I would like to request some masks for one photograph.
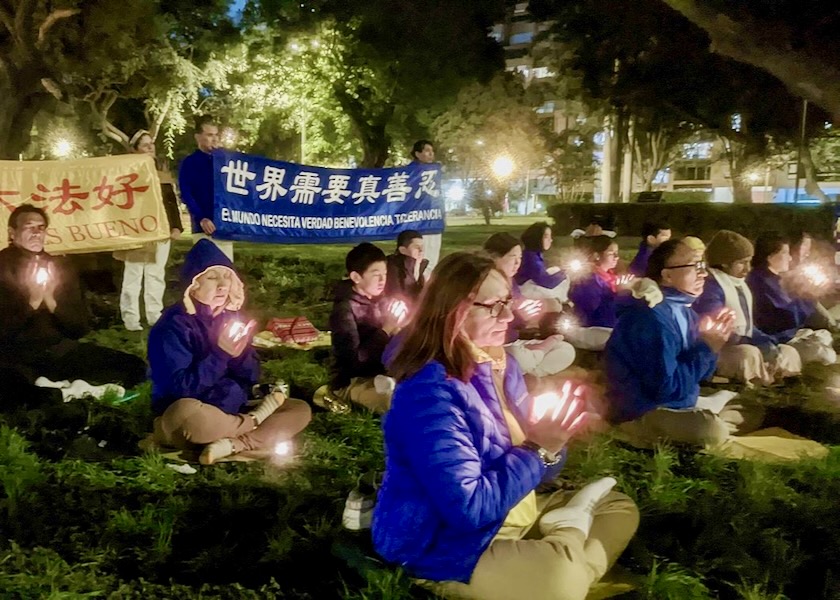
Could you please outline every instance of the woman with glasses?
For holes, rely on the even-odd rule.
[[[444,597],[491,600],[516,598],[584,600],[591,585],[611,567],[631,538],[638,524],[638,511],[630,498],[612,491],[616,480],[606,477],[587,486],[571,498],[564,492],[540,496],[534,491],[549,470],[564,460],[566,444],[586,420],[584,389],[570,385],[534,398],[529,394],[516,361],[506,356],[502,347],[513,315],[510,284],[489,257],[458,251],[440,262],[390,367],[398,381],[391,408],[383,420],[386,466],[373,517],[372,536],[377,552]]]
[[[589,273],[582,279],[573,283],[569,293],[569,298],[574,305],[574,311],[578,322],[566,332],[566,336],[576,348],[599,351],[603,350],[617,321],[616,304],[619,291],[630,283],[632,276],[620,276],[615,272],[619,259],[619,247],[613,239],[606,236],[597,236],[589,239],[585,246],[590,269]]]
[[[788,240],[776,231],[760,234],[755,243],[755,254],[752,259],[752,269],[746,280],[754,298],[756,326],[779,342],[795,347],[803,363],[818,362],[826,365],[833,364],[837,357],[830,332],[824,329],[814,330],[806,327],[806,322],[816,313],[816,302],[805,289],[796,289],[783,283],[783,275],[789,271],[792,259]]]
[[[619,427],[620,434],[629,442],[640,447],[651,447],[662,440],[701,446],[722,444],[732,433],[750,431],[760,425],[760,417],[739,410],[730,402],[736,394],[724,391],[707,398],[699,397],[700,383],[714,374],[718,355],[732,333],[735,318],[729,310],[722,310],[716,314],[699,317],[691,307],[703,291],[707,274],[701,253],[675,238],[655,248],[649,259],[647,277],[655,281],[662,290],[663,300],[652,307],[642,301],[620,306],[618,321],[606,346],[605,354],[608,394],[608,420]]]
[[[497,270],[504,274],[511,287],[511,294],[514,301],[513,310],[514,317],[509,325],[506,340],[506,349],[517,361],[524,372],[538,377],[542,377],[556,374],[571,366],[575,358],[575,348],[560,334],[551,334],[542,339],[520,339],[520,332],[531,323],[545,321],[540,318],[544,313],[541,301],[524,298],[514,278],[522,262],[522,248],[518,239],[507,233],[502,232],[491,235],[485,242],[484,249],[493,259]]]

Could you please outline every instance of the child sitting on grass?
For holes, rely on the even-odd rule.
[[[398,332],[406,315],[406,303],[389,299],[384,296],[387,270],[385,253],[371,243],[362,243],[353,248],[348,254],[345,261],[348,277],[337,286],[330,323],[334,359],[330,386],[317,390],[314,401],[317,405],[339,412],[347,411],[349,401],[358,404],[374,412],[383,413],[389,408],[392,389],[391,381],[384,377],[383,352],[391,337]]]
[[[149,333],[148,352],[152,383],[152,405],[155,415],[153,441],[159,445],[187,449],[204,446],[199,459],[202,464],[212,464],[220,459],[243,452],[264,452],[290,439],[305,428],[311,419],[311,410],[306,402],[286,398],[279,390],[269,394],[251,412],[244,412],[253,386],[258,383],[260,367],[257,356],[251,345],[253,322],[244,325],[238,314],[244,302],[244,287],[230,260],[210,240],[200,240],[186,256],[182,274],[185,291],[182,300],[167,309]]]

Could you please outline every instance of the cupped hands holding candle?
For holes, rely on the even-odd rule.
[[[808,283],[815,288],[812,292],[818,295],[828,290],[832,280],[824,268],[817,264],[812,263],[803,266],[801,271]]]
[[[587,422],[587,387],[567,381],[558,392],[545,392],[535,397],[532,407],[527,430],[528,440],[555,454],[561,451],[568,441]]]
[[[516,308],[516,309],[525,320],[529,320],[535,318],[542,312],[543,306],[543,302],[539,300],[524,298]]]
[[[252,334],[256,326],[256,320],[251,320],[246,324],[236,318],[225,324],[220,333],[218,341],[219,347],[224,351],[234,357],[239,357],[251,341]]]
[[[724,308],[714,315],[707,315],[702,318],[699,323],[699,337],[715,352],[720,352],[732,334],[736,318],[735,310]]]
[[[391,299],[384,306],[383,330],[391,335],[404,326],[407,320],[408,314],[408,307],[405,301],[398,299]]]
[[[55,307],[54,295],[57,283],[57,279],[55,275],[55,270],[51,263],[38,260],[34,260],[30,266],[25,275],[30,295],[30,304],[33,309],[38,309],[42,304],[46,304],[48,309],[52,312]]]
[[[636,278],[634,274],[627,273],[617,277],[615,283],[617,288],[628,289],[630,285],[634,282]]]

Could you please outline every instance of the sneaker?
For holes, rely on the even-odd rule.
[[[377,375],[374,379],[374,386],[377,393],[388,396],[389,398],[392,397],[396,386],[396,379],[383,375]]]
[[[204,465],[211,465],[221,459],[234,454],[233,441],[229,438],[223,438],[206,445],[201,453],[199,457],[199,462]]]
[[[371,528],[373,509],[375,505],[375,495],[371,496],[362,493],[358,487],[350,492],[345,503],[342,519],[342,523],[345,528],[352,531],[360,531]]]
[[[332,392],[326,384],[317,389],[313,397],[313,404],[327,411],[339,414],[346,414],[351,411],[352,405]]]
[[[139,323],[135,324],[125,324],[125,329],[130,332],[139,332],[144,330],[143,326]]]

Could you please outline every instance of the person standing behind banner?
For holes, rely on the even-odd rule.
[[[129,331],[142,331],[139,306],[141,287],[144,287],[144,300],[147,323],[151,327],[160,317],[163,307],[163,297],[165,289],[165,270],[170,250],[170,240],[178,239],[183,230],[173,181],[170,173],[163,163],[156,158],[156,165],[161,185],[161,192],[170,230],[170,239],[149,243],[138,249],[114,253],[115,259],[124,260],[125,264],[120,301],[120,311],[125,328]],[[139,130],[129,141],[134,153],[155,156],[155,143],[148,131]]]
[[[442,234],[425,234],[423,237],[425,258],[427,259],[429,272],[432,271],[439,261],[442,243]],[[435,160],[434,146],[430,140],[421,139],[414,143],[412,150],[412,155],[413,163],[426,164],[433,164]]]
[[[183,203],[187,206],[192,218],[192,230],[194,242],[206,238],[218,246],[232,262],[234,258],[233,245],[231,241],[218,240],[213,237],[216,227],[212,219],[214,214],[213,165],[212,151],[219,147],[219,127],[211,116],[206,115],[197,119],[194,135],[198,149],[183,160],[179,170],[179,186]]]

